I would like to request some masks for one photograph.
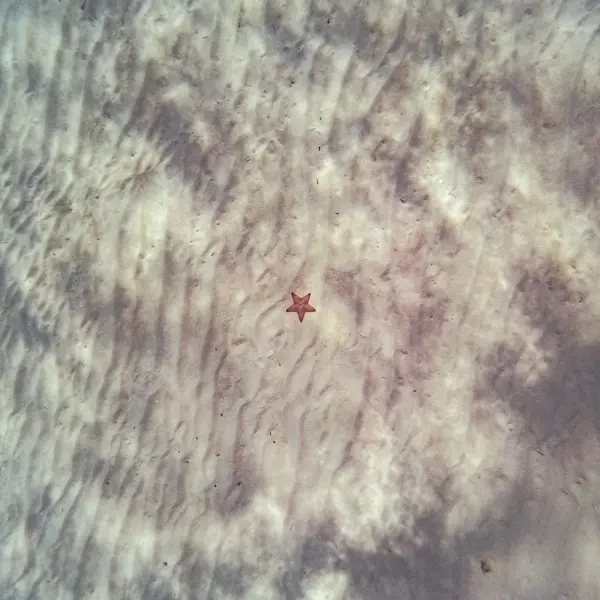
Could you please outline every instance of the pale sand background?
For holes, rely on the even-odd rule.
[[[1,220],[0,599],[323,599],[416,600],[597,599],[600,594],[600,7],[597,2],[488,2],[212,1],[3,1],[0,8]],[[311,294],[317,311],[303,320],[286,313],[291,291]]]

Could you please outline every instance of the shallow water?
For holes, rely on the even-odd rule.
[[[22,599],[499,600],[600,598],[600,234],[600,10],[597,2],[354,2],[342,0],[151,2],[6,0],[0,7],[0,599]],[[287,310],[294,292],[316,308],[302,319]]]

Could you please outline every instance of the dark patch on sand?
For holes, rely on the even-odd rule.
[[[569,268],[549,258],[540,258],[519,266],[516,270],[517,282],[514,306],[526,315],[535,333],[538,361],[532,374],[528,376],[518,369],[525,347],[524,341],[505,342],[488,352],[482,360],[480,382],[475,391],[475,398],[491,395],[500,397],[524,417],[534,444],[556,451],[556,459],[570,461],[574,455],[579,456],[581,445],[585,440],[575,435],[580,423],[589,422],[600,434],[600,410],[594,390],[600,388],[600,373],[597,368],[600,358],[600,343],[582,343],[580,339],[581,317],[585,315],[587,290]]]

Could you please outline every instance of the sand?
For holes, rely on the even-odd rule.
[[[600,13],[595,1],[561,3],[319,0],[230,1],[5,0],[0,10],[0,599],[521,600],[594,599],[600,597]],[[292,294],[311,296],[312,311],[301,321],[287,310]]]

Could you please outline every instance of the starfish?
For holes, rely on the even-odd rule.
[[[286,309],[286,312],[297,312],[300,322],[302,322],[306,312],[314,312],[317,310],[309,304],[310,297],[310,293],[303,297],[301,297],[292,292],[291,295],[292,295],[293,303],[290,307]]]

